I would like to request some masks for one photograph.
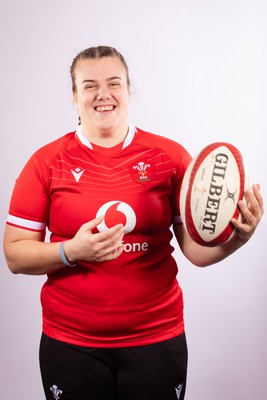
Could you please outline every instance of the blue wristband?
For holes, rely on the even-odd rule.
[[[72,264],[69,262],[65,254],[64,247],[64,243],[66,242],[61,242],[60,247],[60,256],[61,260],[66,266],[73,267],[77,266],[78,263],[77,262]]]

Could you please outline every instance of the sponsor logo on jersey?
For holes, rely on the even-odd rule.
[[[146,252],[148,249],[148,243],[146,242],[125,243],[124,239],[121,243],[122,244],[124,248],[124,252],[128,253],[129,252]]]
[[[116,200],[114,201],[110,201],[102,205],[97,212],[96,217],[104,216],[103,220],[97,227],[98,231],[102,232],[106,230],[119,223],[123,224],[125,228],[125,235],[133,231],[136,225],[136,215],[133,209],[130,205],[126,203],[121,201]],[[127,241],[123,239],[122,243],[125,252],[143,252],[148,250],[148,243],[146,242],[127,243]]]
[[[134,211],[127,203],[119,201],[110,201],[101,206],[96,215],[97,218],[102,215],[104,216],[103,221],[97,227],[100,232],[104,231],[108,229],[116,224],[121,223],[125,226],[125,233],[129,233],[135,228],[136,222],[136,216]]]
[[[85,170],[81,170],[81,169],[77,167],[75,170],[70,169],[72,170],[71,171],[77,183],[78,183],[81,177]]]

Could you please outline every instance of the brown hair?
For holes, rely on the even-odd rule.
[[[122,63],[126,71],[127,80],[128,88],[130,87],[130,83],[128,66],[124,58],[121,53],[116,50],[115,48],[107,46],[100,46],[96,47],[91,47],[84,50],[79,53],[78,54],[73,60],[72,64],[70,68],[70,72],[72,81],[72,88],[73,92],[76,92],[75,73],[75,69],[77,64],[80,60],[89,59],[96,59],[106,57],[115,57],[119,59]]]

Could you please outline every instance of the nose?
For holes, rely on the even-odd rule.
[[[111,96],[109,92],[108,87],[105,85],[100,85],[98,89],[97,98],[98,100],[102,100],[109,99]]]

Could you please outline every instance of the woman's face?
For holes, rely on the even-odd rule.
[[[85,132],[94,134],[103,133],[111,134],[127,127],[129,103],[129,89],[127,81],[127,76],[125,68],[119,59],[115,57],[104,57],[97,59],[85,59],[78,62],[75,69],[75,76],[76,90],[73,94],[76,106],[81,119],[82,128]]]

